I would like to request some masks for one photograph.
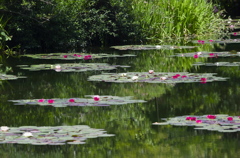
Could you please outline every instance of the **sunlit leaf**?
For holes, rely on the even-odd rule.
[[[97,81],[112,82],[116,82],[120,83],[125,82],[139,82],[158,83],[182,83],[199,82],[203,82],[203,78],[205,83],[206,82],[219,81],[224,81],[227,79],[226,78],[214,76],[214,73],[198,73],[178,72],[156,72],[152,73],[146,72],[129,72],[127,73],[105,73],[98,75],[91,76],[87,79],[90,81]]]
[[[195,126],[197,127],[193,129],[200,130],[205,130],[223,132],[236,132],[240,131],[240,117],[238,116],[231,116],[219,114],[220,115],[212,115],[194,116],[190,116],[192,115],[186,116],[181,116],[165,119],[163,119],[167,122],[156,122],[152,124],[154,125],[165,125],[184,126]]]
[[[109,54],[101,54],[103,53],[95,54],[78,53],[51,53],[49,54],[33,54],[21,55],[24,57],[28,57],[36,59],[53,59],[70,60],[85,60],[96,59],[108,57],[125,57],[134,56],[136,55],[128,54],[121,55]]]
[[[57,107],[76,106],[102,106],[119,105],[135,103],[143,103],[147,101],[141,100],[133,100],[132,97],[127,97],[109,96],[99,96],[99,100],[97,102],[94,98],[94,96],[90,95],[86,95],[87,98],[79,98],[61,99],[57,98],[51,99],[35,99],[17,100],[8,100],[15,103],[13,104],[16,105],[31,105],[50,106]],[[54,100],[54,102],[50,103],[49,104],[49,100]]]
[[[196,48],[196,46],[180,46],[164,45],[125,45],[121,46],[112,46],[111,48],[117,49],[120,50],[146,50],[161,49],[167,50],[178,49],[189,49]]]
[[[0,140],[0,144],[11,143],[18,144],[22,144],[43,145],[57,145],[74,144],[85,144],[85,140],[88,138],[107,137],[116,136],[113,134],[106,134],[106,132],[101,129],[95,129],[85,125],[77,125],[73,126],[57,126],[37,127],[33,126],[29,127],[23,126],[18,128],[16,127],[9,127],[9,131],[0,131],[0,137],[5,138]],[[24,133],[31,133],[31,136],[24,136]],[[40,132],[43,128],[46,132],[44,133]]]

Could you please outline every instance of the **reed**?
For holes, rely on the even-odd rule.
[[[198,37],[211,34],[215,35],[220,33],[224,28],[224,22],[220,17],[220,13],[213,13],[213,4],[206,2],[206,0],[151,0],[133,0],[132,3],[133,12],[136,16],[136,22],[141,26],[143,34],[143,38],[147,38],[149,43],[155,42],[159,43],[167,41],[170,42],[183,41],[187,41],[191,37]]]

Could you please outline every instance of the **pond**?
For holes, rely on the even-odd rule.
[[[207,43],[203,44],[194,43],[194,48],[171,49],[119,50],[112,48],[105,49],[101,48],[84,51],[91,57],[87,59],[72,60],[44,59],[38,59],[25,56],[20,58],[8,58],[3,64],[9,68],[9,74],[26,77],[13,80],[2,80],[0,89],[1,93],[0,110],[1,126],[8,126],[19,138],[23,132],[32,132],[33,136],[37,134],[33,131],[40,131],[45,134],[37,136],[42,138],[57,137],[65,130],[64,134],[70,136],[69,132],[73,126],[76,130],[75,136],[84,130],[79,125],[83,125],[103,132],[96,136],[95,133],[84,137],[84,141],[74,144],[72,138],[67,137],[68,143],[48,143],[39,144],[22,142],[2,143],[0,150],[1,157],[47,157],[69,158],[80,157],[112,157],[116,158],[131,157],[152,158],[187,157],[238,157],[240,153],[239,130],[234,132],[224,132],[194,129],[193,126],[154,125],[155,122],[166,122],[161,119],[179,116],[195,116],[225,114],[236,119],[240,114],[240,81],[239,65],[230,65],[225,63],[240,62],[240,57],[236,55],[240,50],[240,44],[236,43],[220,44]],[[148,77],[159,72],[173,72],[166,75],[155,83],[139,82],[140,75],[135,75],[143,73]],[[89,69],[82,71],[75,71],[80,68],[75,64],[86,64],[105,63],[116,66],[105,70],[95,65],[93,69]],[[106,82],[99,80],[89,80],[89,76],[96,76],[103,73],[120,74],[117,79]],[[103,96],[116,96],[120,98],[111,98],[113,102],[107,100],[99,106],[95,103],[103,100]],[[120,82],[111,82],[125,77],[132,72],[137,72],[127,80],[132,81],[126,83],[124,79]],[[112,57],[106,56],[102,58],[93,58],[93,53],[97,54],[102,53],[116,55]],[[30,69],[30,65],[38,65],[40,64],[51,64],[43,68]],[[202,76],[198,73],[204,74],[209,73],[222,79],[214,81],[214,77]],[[227,51],[228,56],[214,56],[210,54]],[[6,141],[7,137],[14,134],[1,134],[0,142]],[[15,104],[14,100],[28,100],[28,104]],[[204,63],[220,63],[225,62],[221,65],[204,65]],[[197,80],[195,75],[181,74],[184,72],[198,74]],[[65,63],[70,63],[71,67],[67,72]],[[79,101],[77,105],[71,105],[77,102],[79,98],[89,98]],[[204,53],[209,52],[210,56],[202,57]],[[189,56],[180,56],[186,54],[196,52]],[[41,106],[45,100],[49,100],[45,105]],[[189,79],[186,84],[185,80],[191,77],[195,79]],[[161,82],[169,79],[172,82]],[[131,95],[133,98],[123,98]],[[175,76],[179,73],[182,78]],[[67,106],[60,106],[65,102]],[[30,136],[25,139],[34,139]],[[62,71],[63,65],[66,71]],[[178,78],[180,82],[173,80]]]

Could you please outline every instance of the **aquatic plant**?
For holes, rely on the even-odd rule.
[[[9,127],[9,130],[5,131],[0,131],[0,144],[22,144],[41,145],[55,145],[76,144],[85,144],[85,140],[89,138],[106,137],[110,137],[115,135],[113,134],[108,134],[102,129],[95,129],[85,125],[77,125],[73,126],[43,126],[39,127],[35,126],[29,126],[13,127]]]
[[[192,43],[205,44],[212,44],[216,43],[220,44],[229,43],[240,43],[240,39],[221,39],[223,40],[219,39],[217,40],[202,40],[202,42],[198,42],[201,40],[193,40]],[[235,36],[238,34],[236,33],[230,33]]]
[[[195,126],[194,130],[195,129],[200,130],[205,130],[223,132],[236,132],[240,131],[240,117],[238,116],[231,116],[220,114],[216,114],[218,115],[212,115],[194,116],[190,116],[192,115],[186,116],[180,116],[171,118],[163,119],[161,119],[167,121],[165,122],[156,122],[152,124],[154,125],[165,125],[184,126]]]
[[[0,73],[0,80],[14,80],[20,78],[25,78],[27,77],[21,76],[17,76],[3,73]]]
[[[214,73],[198,73],[178,72],[156,72],[152,73],[146,72],[129,72],[127,73],[103,73],[99,75],[90,76],[88,79],[90,81],[94,81],[113,82],[123,83],[126,82],[139,82],[158,83],[183,83],[200,82],[225,81],[226,79],[227,78],[218,77],[214,76]],[[204,77],[206,80],[202,81]]]
[[[133,100],[132,97],[127,97],[109,96],[98,96],[86,95],[87,98],[77,98],[61,99],[57,98],[53,99],[32,99],[14,100],[9,100],[9,101],[14,103],[14,105],[32,105],[49,106],[58,107],[77,106],[102,106],[119,105],[135,103],[143,103],[147,101],[141,100]]]
[[[234,56],[238,57],[240,56],[240,52],[233,53],[229,51],[224,51],[226,52],[198,52],[184,53],[180,53],[173,55],[170,56],[173,57],[192,57],[194,58],[205,57],[211,58],[216,57],[214,58],[221,57],[234,57]]]
[[[224,66],[229,67],[236,66],[240,66],[240,62],[220,62],[210,63],[196,62],[198,63],[194,63],[193,65],[198,66]]]
[[[50,64],[46,64],[30,65],[17,65],[22,69],[26,69],[32,71],[49,70],[54,70],[58,72],[79,72],[95,70],[112,70],[117,68],[118,67],[128,67],[130,66],[118,65],[110,65],[106,63],[64,63],[62,64],[53,64],[55,65]]]
[[[192,49],[198,47],[196,46],[183,46],[167,45],[125,45],[121,46],[113,46],[109,47],[112,48],[120,50],[146,50],[161,49],[167,50],[180,49]]]
[[[124,57],[135,56],[137,55],[129,54],[118,55],[112,54],[105,54],[101,53],[97,54],[91,54],[91,55],[84,53],[77,53],[79,54],[73,53],[52,53],[48,54],[32,54],[22,55],[22,57],[28,57],[36,59],[53,59],[70,60],[75,60],[84,59],[82,60],[96,59],[108,57]]]
[[[193,0],[163,0],[159,1],[153,0],[154,1],[138,0],[133,0],[132,5],[134,14],[139,16],[136,16],[136,22],[140,25],[143,30],[143,34],[149,41],[149,43],[157,42],[157,43],[169,41],[174,42],[183,40],[187,41],[194,36],[200,36],[208,34],[220,34],[223,29],[225,28],[224,21],[220,18],[221,14],[219,13],[213,13],[213,4],[209,3],[205,0],[191,1]]]

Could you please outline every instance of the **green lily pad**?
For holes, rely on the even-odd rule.
[[[227,78],[218,77],[214,76],[214,73],[198,73],[178,72],[156,72],[152,73],[146,72],[130,72],[126,73],[105,73],[98,75],[91,76],[87,79],[90,81],[95,81],[114,82],[120,83],[125,82],[139,82],[158,83],[182,83],[199,82],[203,83],[215,81],[225,81]]]
[[[195,58],[206,57],[210,58],[225,57],[234,57],[234,56],[238,57],[240,56],[240,52],[234,52],[236,53],[231,52],[227,52],[228,51],[224,52],[200,52],[184,53],[180,53],[170,56],[173,57],[190,57]]]
[[[21,56],[28,57],[36,59],[53,59],[70,60],[77,60],[84,59],[82,60],[97,59],[107,57],[124,57],[135,56],[137,55],[127,54],[122,55],[108,54],[94,54],[78,53],[52,53],[48,54],[31,54],[23,55]]]
[[[224,39],[220,40],[222,39],[219,39],[215,40],[195,40],[191,41],[194,43],[203,44],[208,44],[213,43],[211,44],[217,43],[221,44],[228,43],[240,43],[240,39]],[[234,33],[233,34],[234,36]]]
[[[114,65],[110,65],[106,63],[66,63],[62,64],[53,64],[55,65],[48,64],[30,65],[17,65],[22,69],[26,69],[32,71],[49,70],[54,70],[57,72],[79,72],[95,70],[112,70],[117,68],[118,67],[130,67],[128,66]]]
[[[196,48],[196,46],[179,46],[163,45],[125,45],[121,46],[113,46],[109,48],[112,48],[120,50],[146,50],[161,49],[167,50],[178,49],[189,49]]]
[[[165,119],[163,119],[167,121],[165,122],[156,122],[152,124],[154,125],[165,125],[184,126],[195,126],[195,128],[193,129],[200,130],[205,130],[223,132],[236,132],[240,131],[240,116],[231,116],[219,114],[220,115],[213,115],[193,116],[192,115],[186,116],[181,116]]]
[[[196,62],[198,63],[194,63],[193,65],[198,66],[227,66],[225,67],[229,66],[231,67],[234,66],[240,66],[240,62],[220,62],[210,63]]]
[[[85,125],[76,125],[74,126],[52,126],[44,127],[44,129],[48,131],[47,134],[42,134],[41,132],[37,132],[35,131],[39,131],[43,128],[41,127],[31,127],[31,129],[28,127],[11,127],[6,131],[4,131],[0,130],[0,137],[4,138],[0,140],[0,144],[11,143],[18,144],[22,144],[43,145],[57,145],[74,144],[84,144],[86,139],[89,138],[105,137],[109,137],[116,136],[113,134],[108,134],[104,131],[101,130],[103,129],[95,129]],[[69,132],[70,131],[75,134],[74,135]],[[28,135],[25,134],[27,133]]]
[[[109,96],[97,96],[87,95],[85,96],[89,98],[78,98],[60,99],[56,98],[52,99],[35,99],[17,100],[8,100],[15,103],[13,104],[16,105],[31,105],[50,106],[57,107],[76,106],[102,106],[119,105],[135,103],[143,103],[147,101],[141,100],[132,100],[132,97],[127,97]],[[43,130],[46,131],[46,129]]]
[[[14,80],[20,78],[25,78],[27,77],[21,76],[10,75],[8,74],[0,73],[0,80]]]

